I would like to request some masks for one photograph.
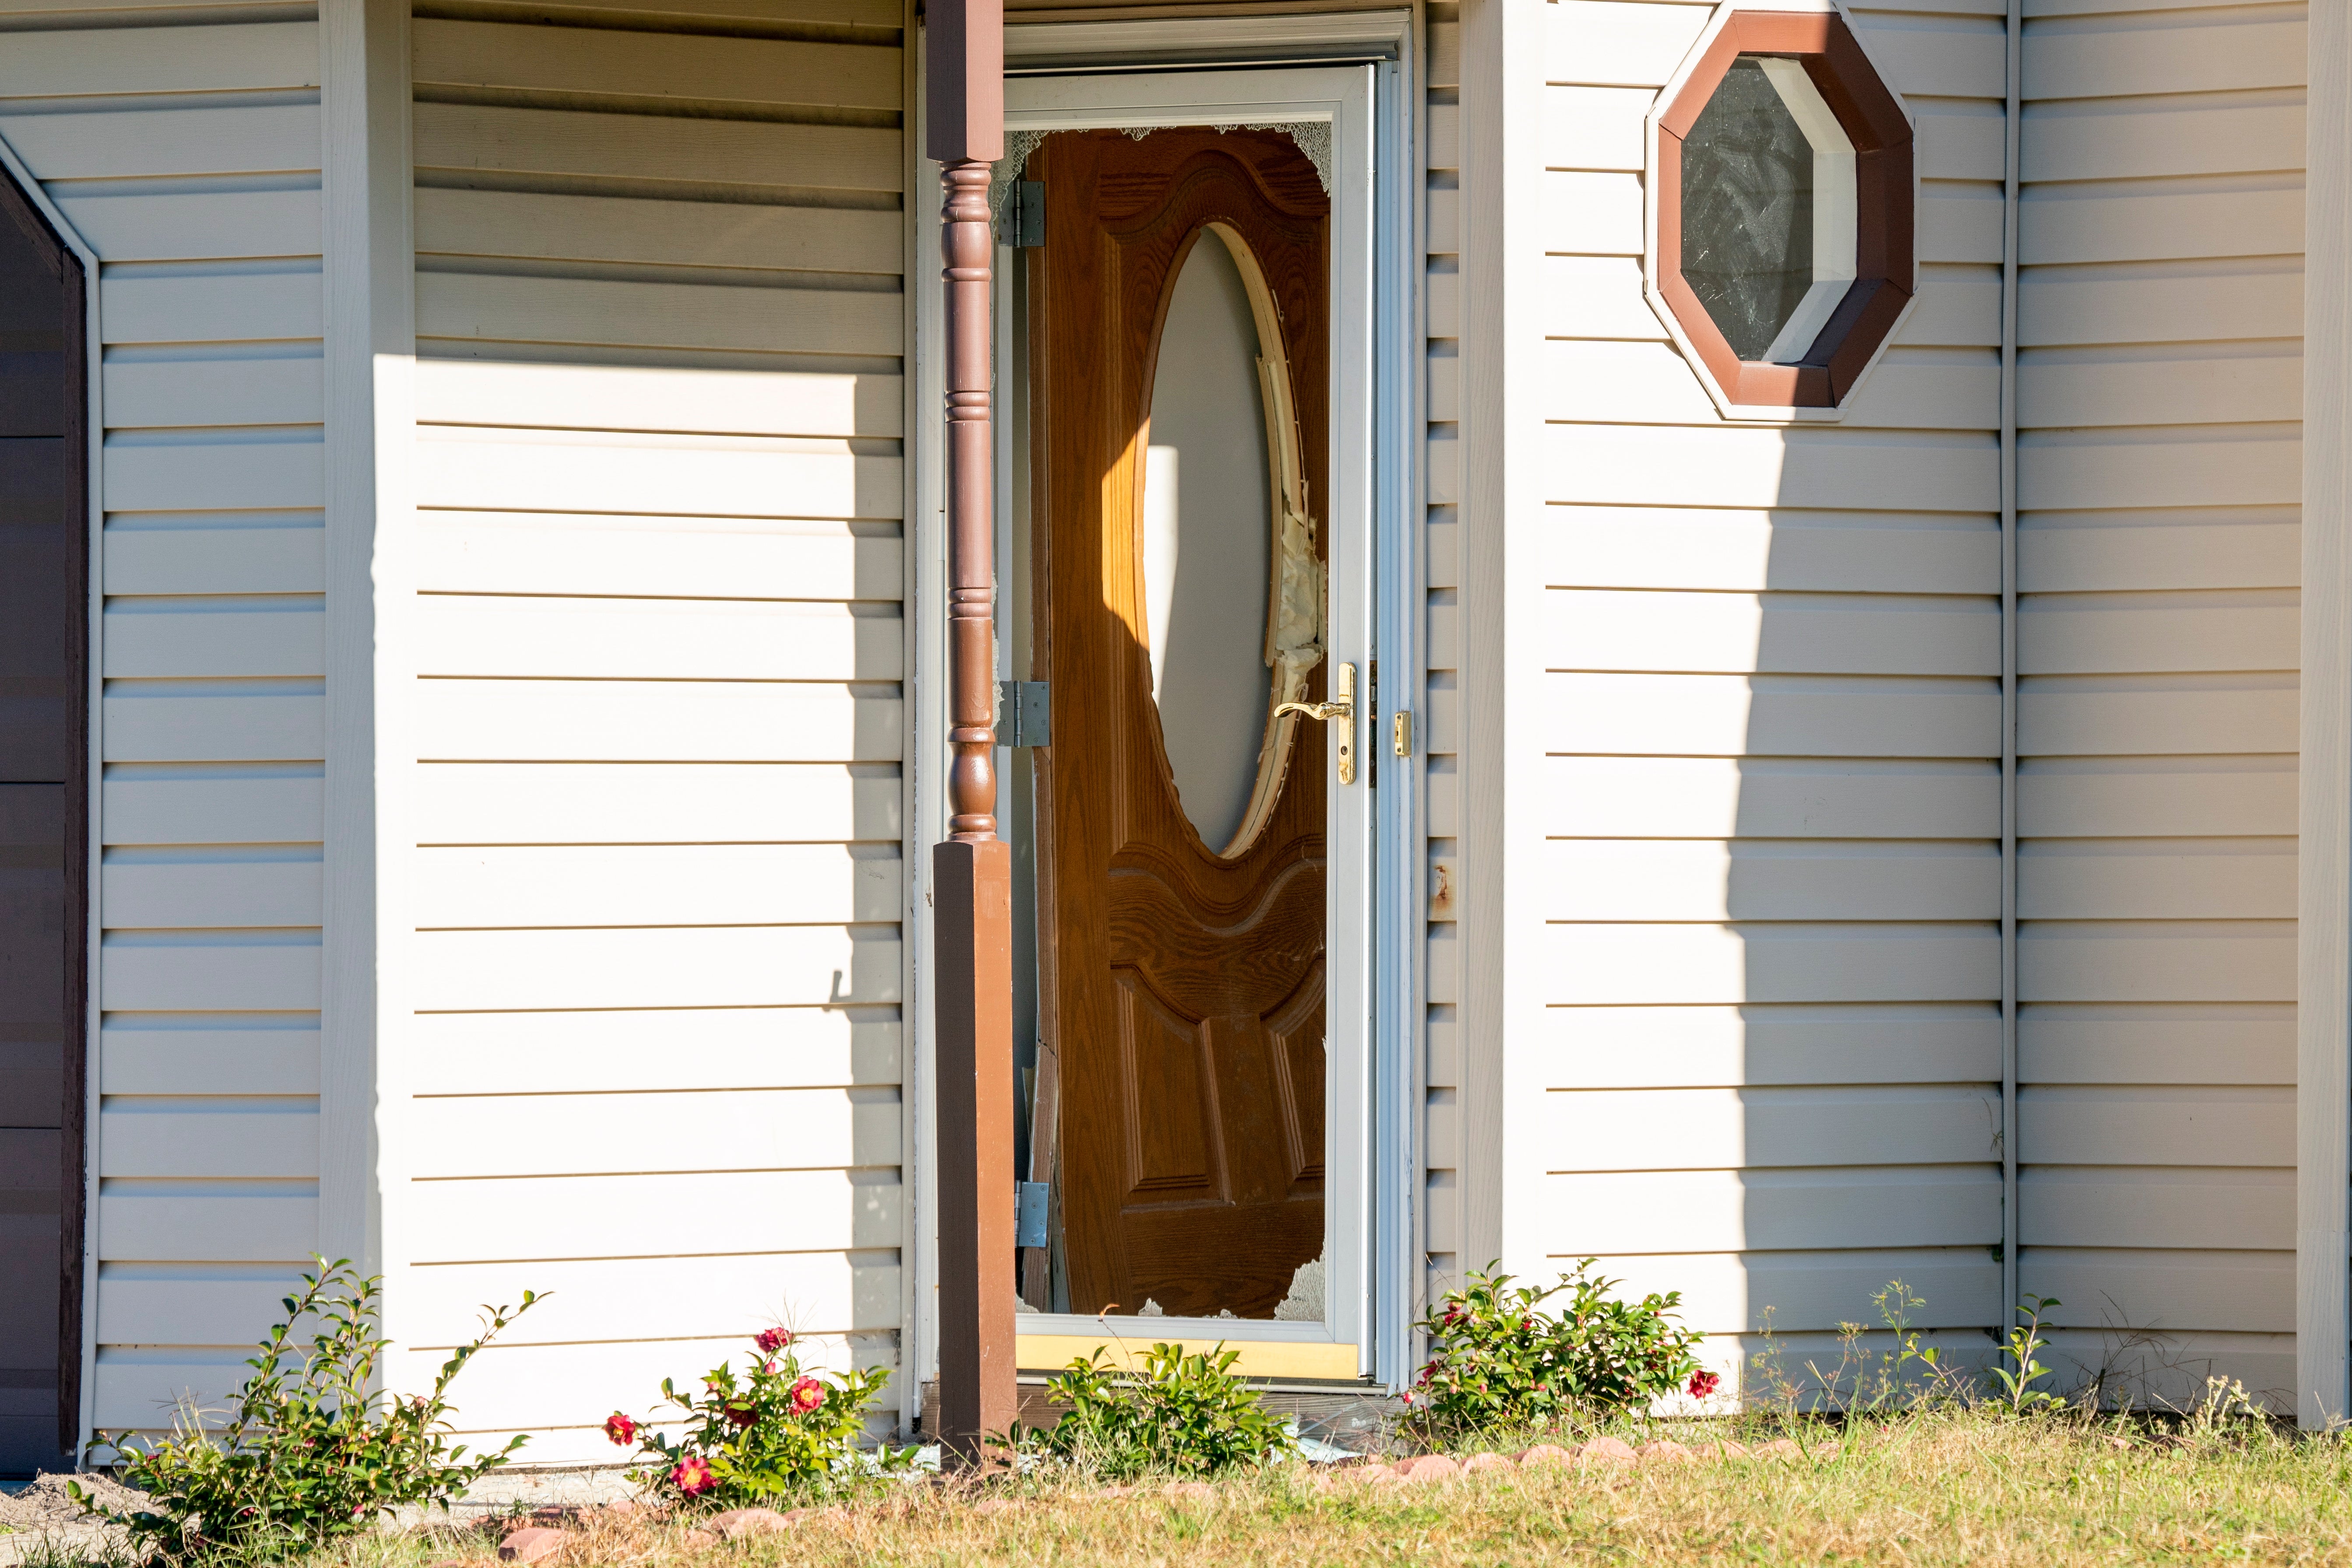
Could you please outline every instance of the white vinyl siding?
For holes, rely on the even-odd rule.
[[[98,1181],[94,1419],[100,1429],[157,1428],[183,1394],[213,1403],[236,1384],[284,1286],[317,1246],[323,720],[319,32],[310,5],[193,5],[152,26],[112,7],[15,12],[0,52],[0,132],[100,258],[104,422],[100,822],[99,1116],[90,1148]]]
[[[2302,7],[2263,4],[2156,10],[2110,0],[2029,0],[2024,46],[2020,291],[2019,940],[2021,1287],[2061,1299],[2061,1352],[2142,1398],[2195,1398],[2214,1373],[2293,1405],[2297,624],[2304,39]]]
[[[2000,1318],[2001,1215],[2000,320],[2004,38],[1999,16],[1953,3],[1854,19],[1918,120],[1920,302],[1836,426],[1733,426],[1723,421],[1642,297],[1643,118],[1711,15],[1704,5],[1560,0],[1551,14],[1540,143],[1549,226],[1538,377],[1549,447],[1539,456],[1543,535],[1545,711],[1538,717],[1547,863],[1511,869],[1542,889],[1545,1032],[1509,1048],[1541,1055],[1550,1104],[1542,1120],[1545,1191],[1507,1196],[1538,1206],[1554,1267],[1592,1255],[1631,1291],[1680,1289],[1714,1365],[1731,1375],[1767,1323],[1803,1359],[1844,1321],[1873,1321],[1871,1292],[1899,1277],[1928,1302],[1915,1320],[1966,1347]]]
[[[822,1357],[895,1367],[901,1310],[901,924],[903,257],[900,14],[894,5],[773,5],[759,18],[632,30],[641,14],[483,5],[414,21],[417,363],[415,863],[413,982],[404,1116],[404,1337],[429,1353],[468,1334],[479,1303],[553,1291],[459,1386],[467,1432],[532,1431],[536,1463],[614,1460],[597,1426],[611,1409],[646,1410],[666,1375],[688,1386],[766,1323],[789,1321]]]

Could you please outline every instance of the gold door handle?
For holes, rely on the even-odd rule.
[[[1292,701],[1279,704],[1274,711],[1274,719],[1294,711],[1317,721],[1339,723],[1337,771],[1339,784],[1351,784],[1355,779],[1354,667],[1350,662],[1335,666],[1334,683],[1337,689],[1333,700],[1319,703]]]

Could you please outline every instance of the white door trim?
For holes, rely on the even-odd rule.
[[[1412,12],[1402,9],[1230,17],[1026,24],[1004,27],[1007,73],[1091,68],[1135,70],[1168,64],[1201,65],[1204,63],[1259,66],[1309,58],[1395,56],[1406,46],[1412,34]]]

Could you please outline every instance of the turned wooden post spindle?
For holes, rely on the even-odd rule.
[[[949,524],[948,623],[952,759],[949,772],[950,836],[956,840],[981,841],[995,837],[992,617],[994,609],[991,377],[991,291],[993,241],[988,202],[991,165],[976,159],[947,163],[942,169],[946,305],[946,482]]]
[[[1001,1461],[985,1451],[986,1437],[1008,1431],[1015,1416],[1013,1096],[1011,981],[1010,847],[995,836],[992,710],[994,605],[991,397],[991,272],[993,252],[988,200],[992,162],[1003,156],[1003,0],[930,0],[927,9],[926,153],[941,165],[944,255],[945,500],[948,554],[949,837],[933,847],[931,900],[934,937],[939,1365],[938,1437],[950,1464],[962,1468]]]

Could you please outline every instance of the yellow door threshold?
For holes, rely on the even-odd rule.
[[[1230,1370],[1235,1375],[1255,1379],[1353,1382],[1359,1377],[1359,1347],[1350,1343],[1243,1341],[1222,1341],[1223,1348],[1239,1352]],[[1055,1373],[1065,1369],[1072,1360],[1090,1356],[1099,1346],[1111,1364],[1129,1369],[1139,1366],[1143,1354],[1158,1342],[1174,1342],[1188,1353],[1214,1350],[1221,1341],[1193,1337],[1165,1342],[1147,1335],[1123,1339],[1102,1335],[1016,1335],[1016,1365],[1022,1373]]]

